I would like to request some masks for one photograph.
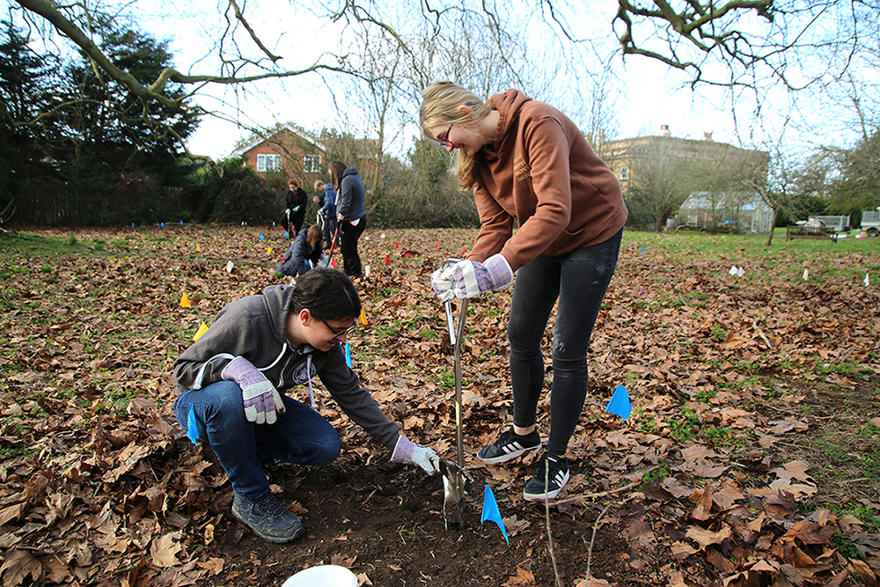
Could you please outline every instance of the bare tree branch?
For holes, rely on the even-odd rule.
[[[247,21],[235,0],[229,0],[229,4],[233,7],[237,20],[244,26],[251,38],[255,43],[268,57],[274,63],[281,59],[281,57],[274,54],[266,48],[260,39],[256,34]]]

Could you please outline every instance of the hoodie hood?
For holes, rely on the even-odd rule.
[[[343,178],[347,176],[354,175],[358,175],[358,168],[354,166],[351,166],[347,167],[342,176],[340,180]]]
[[[503,150],[505,140],[514,141],[516,138],[516,133],[507,133],[510,129],[518,124],[519,115],[523,105],[533,100],[518,90],[510,89],[504,93],[491,96],[487,102],[489,107],[499,112],[499,118],[496,132],[495,147],[495,151]]]
[[[279,315],[283,318],[275,325],[275,329],[273,333],[274,338],[280,343],[288,343],[285,330],[288,318],[290,305],[293,295],[294,287],[287,285],[273,285],[266,287],[263,291],[263,298],[269,312],[270,317]]]

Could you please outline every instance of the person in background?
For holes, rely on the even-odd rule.
[[[338,187],[336,205],[340,233],[344,272],[351,277],[360,277],[362,273],[361,260],[358,253],[358,240],[366,227],[365,186],[359,175],[357,167],[349,167],[343,161],[335,160],[331,162],[329,170],[332,184]]]
[[[285,222],[284,226],[292,240],[296,234],[303,226],[308,202],[308,197],[305,191],[294,178],[290,178],[288,182],[288,191],[285,198]]]
[[[173,370],[179,394],[174,406],[175,417],[187,431],[193,419],[200,438],[206,439],[230,481],[234,494],[231,514],[267,541],[284,544],[304,534],[303,522],[281,504],[272,493],[262,462],[269,458],[302,465],[325,465],[337,458],[341,449],[340,438],[331,424],[315,410],[314,395],[311,407],[286,396],[285,391],[295,386],[307,386],[312,394],[311,380],[316,374],[343,412],[389,451],[392,462],[417,464],[430,475],[439,469],[439,458],[433,449],[416,445],[400,433],[398,425],[387,418],[367,390],[362,387],[356,373],[347,365],[342,346],[355,328],[362,307],[359,295],[350,279],[338,270],[319,267],[304,274],[294,286],[280,285],[269,286],[260,294],[244,297],[222,308],[207,331],[174,362]]]
[[[321,229],[316,225],[310,225],[307,230],[301,230],[284,254],[281,261],[276,268],[276,272],[293,277],[304,274],[312,268],[317,266],[321,258],[323,249],[322,243],[323,237]]]
[[[324,232],[324,245],[328,247],[332,246],[333,237],[338,226],[336,205],[337,193],[331,183],[327,183],[317,180],[314,185],[314,190],[320,194],[320,201],[315,200],[321,208],[321,213],[325,221],[323,228]]]
[[[452,82],[440,82],[424,90],[420,116],[423,132],[451,152],[457,150],[457,173],[461,189],[472,189],[482,226],[466,260],[444,266],[432,275],[432,285],[440,300],[474,297],[485,291],[506,288],[517,274],[508,326],[510,376],[513,396],[513,425],[501,433],[495,442],[478,451],[478,459],[491,466],[542,448],[536,422],[537,403],[544,388],[545,372],[541,343],[551,312],[558,301],[552,348],[553,379],[550,395],[550,440],[532,479],[524,487],[525,500],[548,500],[556,497],[570,478],[566,453],[587,394],[587,356],[592,330],[616,265],[627,212],[616,177],[591,148],[578,127],[560,111],[514,90],[490,97],[487,102]],[[514,222],[520,227],[513,235]]]

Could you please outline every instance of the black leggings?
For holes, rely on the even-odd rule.
[[[551,311],[558,298],[559,303],[552,347],[553,380],[551,391],[551,426],[548,450],[553,455],[564,455],[583,408],[587,390],[587,354],[593,327],[605,294],[616,267],[623,230],[601,244],[581,248],[560,256],[540,256],[517,272],[508,329],[511,378],[514,402],[514,426],[525,427],[535,424],[537,404],[543,387],[545,368],[540,346]]]
[[[353,226],[348,220],[339,221],[342,255],[343,259],[344,271],[349,277],[360,277],[362,274],[361,260],[358,253],[358,241],[365,228],[366,222],[366,218],[362,217],[357,225]]]

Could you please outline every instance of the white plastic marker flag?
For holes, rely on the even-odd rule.
[[[809,274],[808,269],[805,268],[803,274],[803,280],[805,281],[809,280],[808,279]]]
[[[225,268],[228,274],[231,274],[233,270],[234,266],[233,262],[228,260]]]
[[[866,272],[864,280],[864,286],[867,287],[871,284],[870,283],[869,274]]]
[[[730,275],[735,276],[741,277],[744,275],[745,271],[742,267],[738,267],[734,265],[730,267],[729,273]]]

